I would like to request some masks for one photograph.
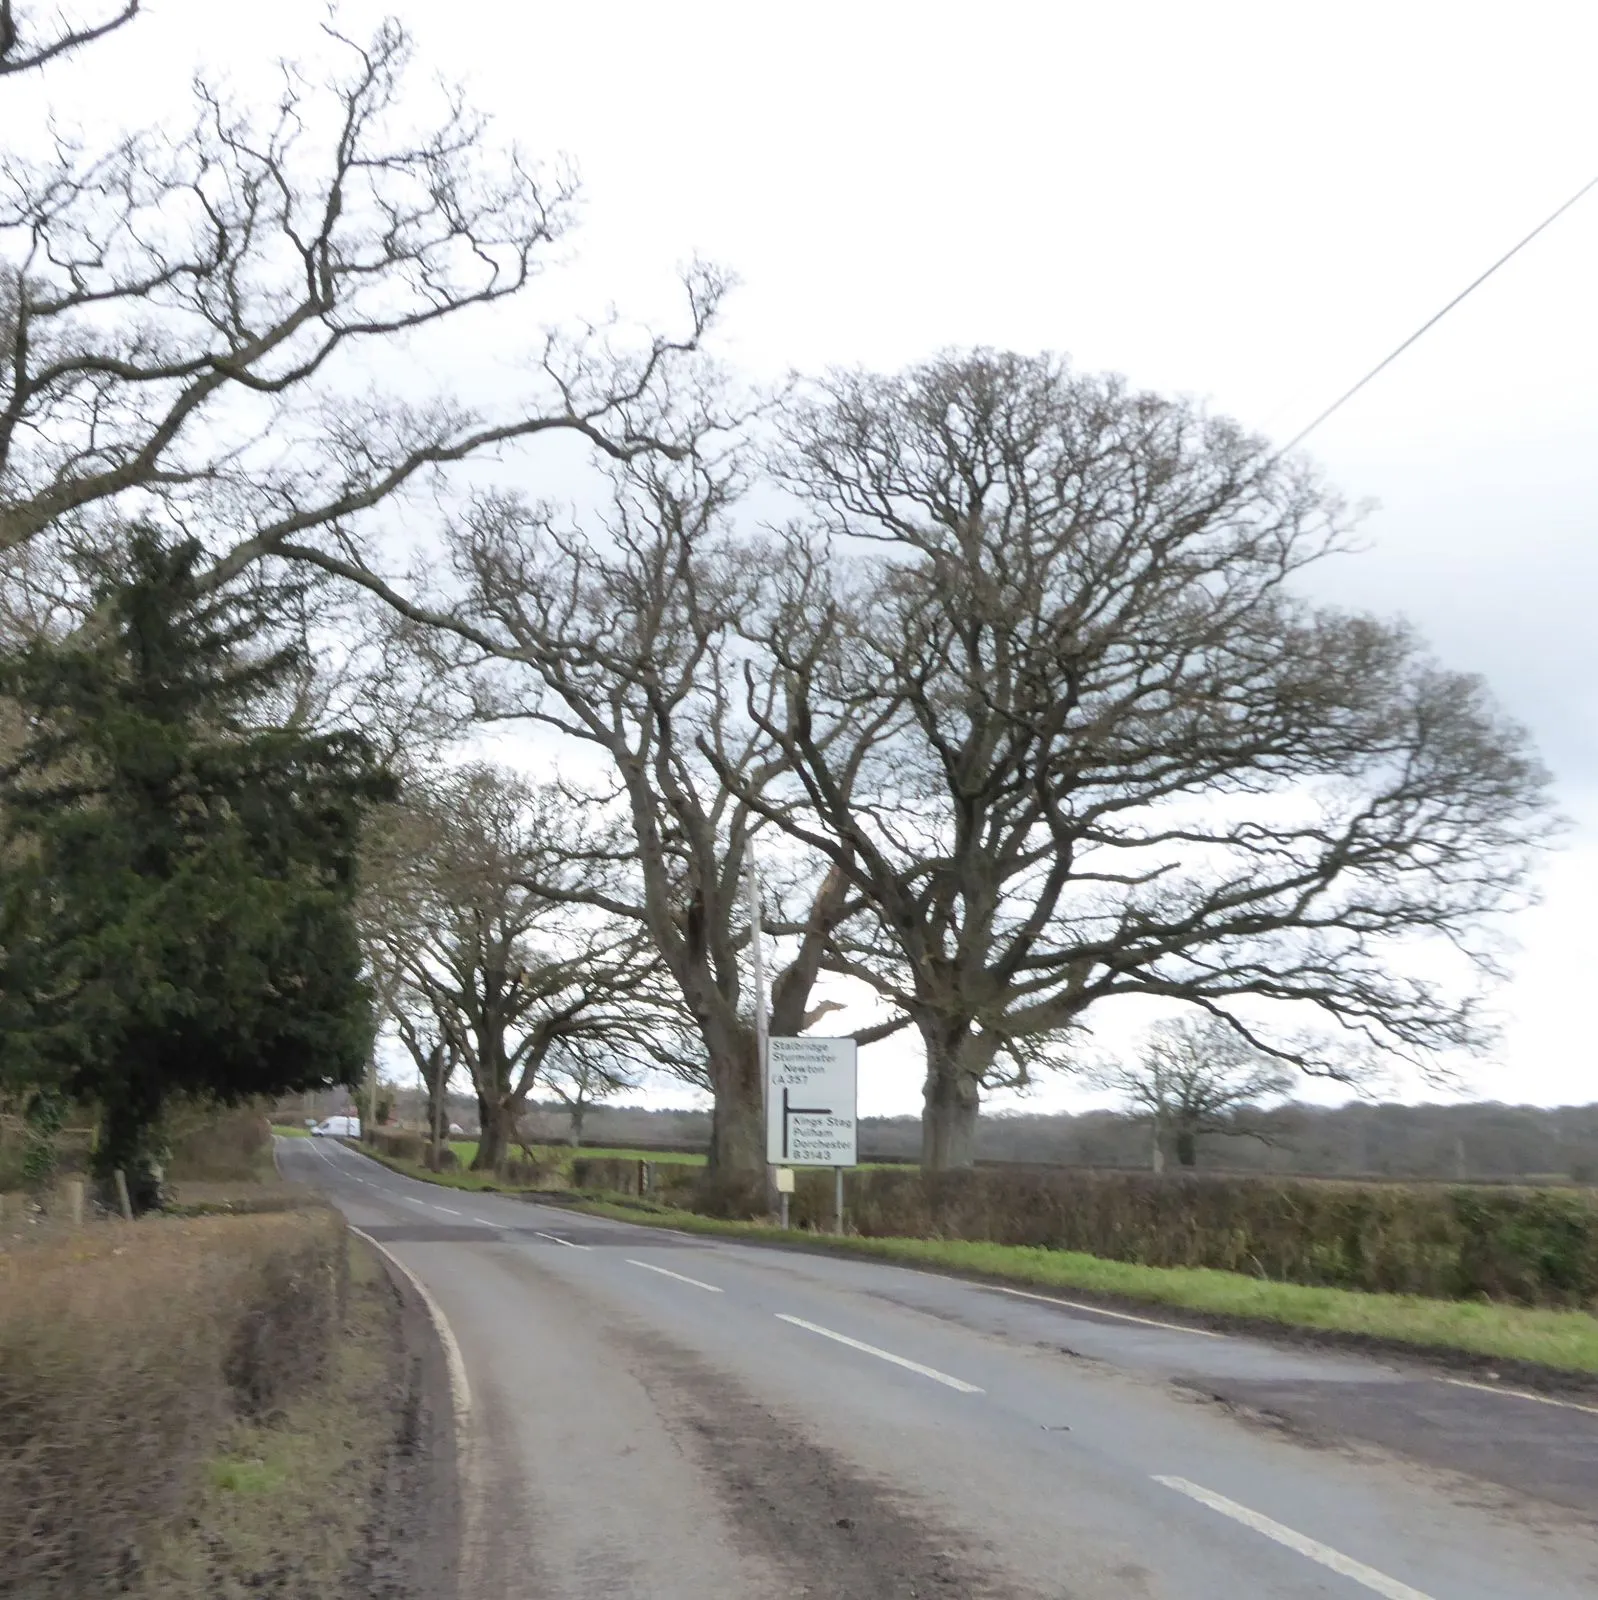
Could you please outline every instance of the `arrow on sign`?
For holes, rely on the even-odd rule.
[[[791,1118],[797,1115],[832,1115],[832,1107],[815,1107],[807,1108],[790,1105],[789,1090],[785,1087],[783,1091],[783,1155],[785,1160],[791,1155],[790,1142]]]

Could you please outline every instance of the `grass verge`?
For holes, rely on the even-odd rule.
[[[373,1402],[392,1388],[396,1312],[381,1263],[366,1245],[350,1239],[350,1285],[345,1325],[327,1381],[263,1420],[236,1422],[206,1467],[202,1483],[187,1506],[184,1529],[161,1540],[149,1558],[140,1592],[173,1600],[256,1600],[262,1595],[335,1595],[345,1593],[353,1554],[361,1548],[374,1497],[397,1423],[389,1407]]]
[[[593,1215],[693,1232],[829,1250],[905,1263],[963,1276],[1007,1281],[1048,1290],[1074,1291],[1214,1317],[1393,1342],[1422,1350],[1460,1352],[1585,1374],[1598,1374],[1598,1316],[1583,1312],[1381,1294],[1271,1282],[1240,1274],[1205,1269],[1155,1268],[1051,1249],[942,1239],[878,1238],[788,1232],[764,1223],[727,1222],[688,1212],[582,1196],[573,1207]]]
[[[360,1154],[404,1176],[462,1191],[507,1193],[564,1192],[563,1188],[538,1190],[508,1182],[490,1172],[478,1173],[460,1168],[435,1173],[418,1163],[395,1158],[353,1141],[343,1141]]]
[[[563,1172],[569,1172],[573,1159],[608,1159],[635,1160],[695,1166],[704,1166],[706,1159],[704,1155],[678,1152],[656,1152],[616,1147],[574,1147],[564,1144],[528,1146],[537,1161],[560,1167]],[[464,1168],[476,1157],[478,1144],[475,1140],[453,1139],[447,1142]],[[516,1147],[515,1154],[521,1156],[521,1147]]]
[[[470,1192],[534,1193],[569,1192],[571,1185],[571,1162],[574,1157],[602,1159],[658,1159],[684,1165],[703,1166],[704,1158],[686,1155],[657,1158],[642,1152],[619,1150],[582,1150],[576,1153],[566,1146],[535,1146],[530,1148],[549,1166],[549,1178],[541,1187],[513,1183],[491,1172],[472,1172],[466,1168],[478,1147],[470,1141],[449,1141],[461,1165],[453,1169],[435,1173],[419,1163],[397,1158],[355,1141],[344,1141],[362,1154],[408,1177]]]

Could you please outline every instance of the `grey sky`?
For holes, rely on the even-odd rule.
[[[569,153],[585,178],[587,220],[565,269],[527,316],[615,303],[634,316],[669,312],[675,265],[697,251],[742,276],[722,345],[728,355],[761,375],[837,362],[897,365],[947,343],[1052,348],[1159,389],[1190,393],[1284,439],[1598,169],[1591,111],[1598,10],[1587,4],[1016,4],[706,4],[509,5],[503,0],[412,0],[394,7],[415,30],[430,65],[471,82],[477,100],[534,153]],[[1326,569],[1317,582],[1328,598],[1410,616],[1448,662],[1482,672],[1537,737],[1579,830],[1548,873],[1548,904],[1525,919],[1503,1066],[1477,1074],[1478,1090],[1504,1099],[1592,1099],[1589,909],[1598,890],[1598,631],[1589,620],[1598,606],[1598,193],[1562,220],[1313,437],[1309,448],[1351,500],[1379,502],[1363,523],[1369,550]],[[171,117],[187,70],[203,59],[247,83],[277,54],[317,51],[315,0],[254,7],[208,0],[152,0],[150,18],[45,86],[141,122]],[[914,1105],[914,1071],[900,1064],[879,1074],[883,1104]],[[344,25],[359,32],[381,7],[346,4]]]

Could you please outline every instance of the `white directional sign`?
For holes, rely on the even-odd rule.
[[[773,1037],[768,1040],[767,1118],[767,1161],[782,1166],[850,1167],[857,1163],[856,1059],[857,1047],[852,1039],[804,1037]]]

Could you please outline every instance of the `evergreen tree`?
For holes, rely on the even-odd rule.
[[[0,689],[22,713],[23,748],[6,771],[0,889],[0,1014],[6,1075],[92,1099],[102,1108],[96,1166],[102,1178],[121,1167],[142,1210],[160,1197],[155,1140],[165,1102],[176,1093],[207,1094],[225,1101],[355,1083],[368,1056],[374,1024],[353,915],[356,849],[363,812],[390,788],[360,736],[263,725],[267,697],[297,662],[294,650],[264,650],[275,602],[271,592],[199,594],[194,578],[204,553],[193,540],[170,545],[145,530],[132,536],[126,572],[99,595],[103,626],[85,641],[35,642],[0,664]]]

